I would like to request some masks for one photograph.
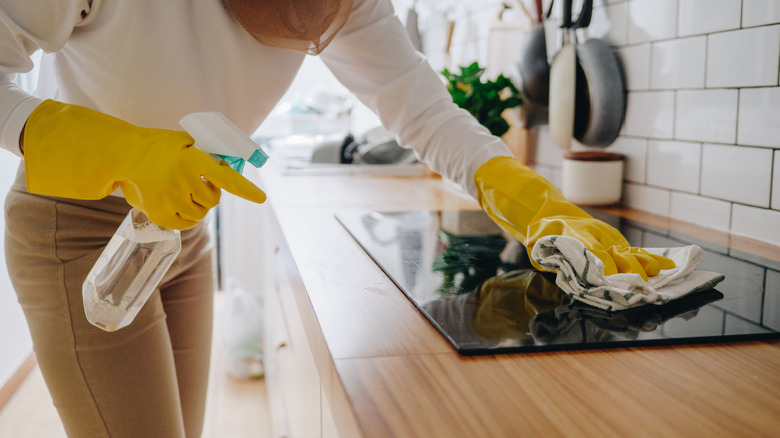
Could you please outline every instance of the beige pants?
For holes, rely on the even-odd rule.
[[[182,233],[182,251],[164,279],[132,324],[113,333],[105,332],[89,324],[84,314],[81,287],[84,279],[130,207],[123,198],[111,197],[98,201],[80,201],[31,195],[26,190],[22,168],[5,203],[6,222],[5,251],[9,273],[29,326],[38,363],[68,436],[89,438],[104,437],[197,437],[201,434],[205,406],[212,330],[213,286],[212,260],[208,232],[203,224]]]

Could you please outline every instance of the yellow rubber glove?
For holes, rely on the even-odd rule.
[[[532,170],[511,157],[497,157],[482,165],[475,174],[475,180],[478,191],[478,200],[481,207],[495,222],[525,245],[529,255],[536,241],[542,237],[550,235],[564,235],[578,239],[605,264],[604,275],[620,273],[638,273],[645,279],[658,274],[661,269],[670,269],[676,265],[668,258],[650,254],[640,248],[632,248],[621,233],[609,225],[592,217],[569,201],[550,183]],[[535,268],[542,269],[535,261],[531,260]]]
[[[530,323],[537,314],[553,310],[568,300],[568,296],[555,284],[554,280],[547,279],[543,275],[550,275],[528,269],[512,271],[492,277],[485,281],[477,288],[475,296],[477,307],[472,316],[471,323],[475,332],[484,338],[493,340],[510,339],[526,339],[531,338]]]
[[[185,229],[195,226],[220,199],[221,188],[250,201],[261,203],[266,199],[264,192],[224,163],[217,163],[207,154],[193,147],[194,140],[186,132],[144,128],[84,107],[47,100],[40,104],[29,117],[23,135],[25,169],[28,189],[31,193],[87,200],[104,198],[119,187],[130,205],[146,214],[153,223],[173,229]]]

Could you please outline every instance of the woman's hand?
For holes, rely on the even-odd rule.
[[[122,190],[129,204],[146,214],[153,223],[170,228],[183,229],[193,227],[219,202],[222,188],[252,202],[263,203],[266,198],[265,193],[238,173],[192,146],[194,141],[186,132],[139,127],[88,108],[47,100],[40,104],[29,117],[20,144],[25,146],[25,165],[28,189],[31,193],[80,199],[102,199],[118,188]]]
[[[534,244],[539,238],[550,235],[564,235],[577,238],[605,264],[604,274],[633,273],[641,275],[643,279],[656,275],[663,269],[671,269],[676,265],[668,258],[650,254],[640,248],[632,247],[619,231],[607,224],[594,218],[565,199],[553,185],[514,158],[508,157],[497,157],[487,162],[478,169],[475,175],[480,205],[495,222],[525,245],[530,255]],[[531,261],[537,269],[542,269],[535,261]]]

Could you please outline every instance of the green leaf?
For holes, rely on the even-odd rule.
[[[499,137],[504,134],[509,130],[509,125],[504,119],[499,117],[500,118],[494,118],[487,121],[486,128],[494,135]]]
[[[522,102],[520,98],[518,97],[513,96],[513,97],[508,98],[503,102],[505,106],[505,108],[512,108],[520,106]]]
[[[441,72],[447,81],[447,89],[450,93],[455,104],[466,110],[495,135],[500,136],[507,132],[509,128],[507,121],[503,119],[502,114],[505,109],[523,105],[518,90],[509,78],[501,74],[493,81],[481,79],[486,69],[479,66],[477,61],[469,65],[459,67],[460,72],[456,74],[445,68]]]

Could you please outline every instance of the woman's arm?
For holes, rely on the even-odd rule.
[[[615,229],[591,216],[566,200],[554,186],[530,169],[511,157],[508,147],[499,139],[493,136],[468,113],[456,107],[438,76],[419,53],[415,52],[402,25],[394,14],[389,0],[355,0],[355,6],[344,28],[321,55],[336,77],[368,106],[376,111],[385,126],[399,137],[401,144],[412,147],[433,170],[457,182],[479,201],[480,205],[494,221],[524,244],[530,255],[534,244],[540,237],[551,235],[567,235],[578,239],[603,262],[605,275],[630,272],[646,278],[674,266],[673,262],[662,257],[649,255],[636,248],[631,248],[625,238]]]
[[[337,78],[365,104],[377,114],[385,127],[395,134],[403,145],[415,150],[419,158],[437,172],[453,180],[475,197],[477,193],[473,175],[479,167],[490,159],[499,156],[511,156],[511,152],[501,140],[493,136],[468,113],[455,105],[441,78],[431,67],[422,54],[415,51],[402,24],[395,15],[390,0],[355,0],[352,12],[344,27],[320,56]]]
[[[28,117],[42,101],[24,91],[13,82],[15,74],[29,71],[34,67],[30,57],[36,50],[41,49],[47,52],[53,52],[62,48],[76,26],[84,23],[97,0],[3,0],[0,4],[0,147],[8,150],[17,155],[22,156],[23,144],[22,133]]]

